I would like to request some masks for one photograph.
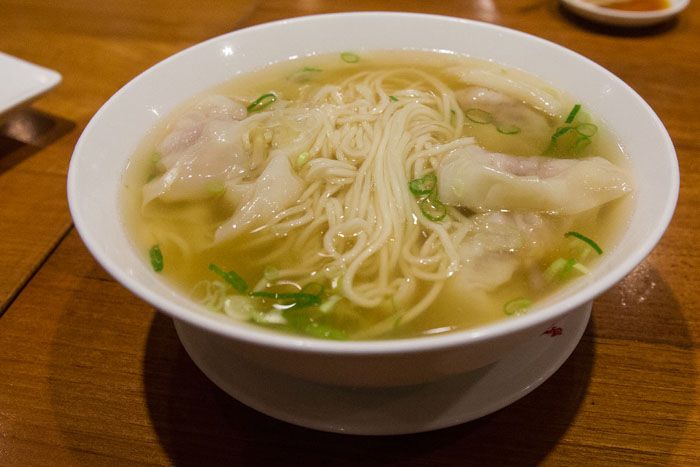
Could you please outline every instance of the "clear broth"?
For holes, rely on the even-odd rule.
[[[363,53],[359,62],[350,66],[339,59],[338,55],[313,56],[272,65],[265,69],[237,77],[185,103],[151,130],[131,159],[125,172],[123,196],[124,218],[136,247],[148,262],[149,247],[158,243],[165,259],[164,278],[185,295],[192,297],[195,286],[204,279],[217,279],[208,269],[209,264],[214,263],[234,270],[252,284],[265,275],[266,264],[256,264],[256,260],[268,252],[268,248],[249,248],[245,246],[256,240],[256,234],[248,234],[233,241],[210,247],[213,233],[217,226],[231,215],[230,210],[210,200],[191,202],[166,203],[156,200],[142,207],[142,189],[152,171],[154,146],[168,133],[170,123],[205,95],[222,94],[248,103],[263,93],[273,92],[287,100],[298,99],[301,87],[321,85],[313,80],[302,85],[287,78],[305,67],[323,70],[322,83],[336,83],[359,71],[382,69],[398,66],[417,67],[432,74],[454,89],[464,86],[442,70],[454,66],[475,66],[497,69],[530,82],[539,82],[536,78],[517,70],[507,69],[491,62],[443,53],[408,51]],[[524,272],[520,271],[511,280],[490,293],[487,304],[450,289],[449,280],[444,293],[419,317],[408,324],[396,327],[380,338],[397,338],[424,335],[465,329],[508,318],[502,305],[515,297],[525,296],[536,301],[567,285],[565,281],[539,291],[532,288]],[[576,216],[571,228],[595,239],[607,251],[612,249],[624,228],[631,209],[631,196],[625,196],[595,211]],[[520,155],[540,155],[548,142],[547,137],[531,144],[527,135],[504,135],[491,128],[465,120],[464,133],[476,137],[480,145],[490,150]],[[385,308],[380,310],[352,309],[336,310],[332,324],[350,336],[398,311]],[[627,160],[614,136],[608,132],[600,121],[595,121],[600,130],[584,154],[602,155],[617,165],[626,167]],[[554,260],[564,255],[570,246],[569,239],[562,238],[539,262],[543,270]],[[298,263],[307,252],[288,251],[282,264],[273,265],[279,268]],[[192,255],[184,254],[175,241],[169,241],[167,232],[173,232],[173,238],[186,239]],[[577,101],[557,91],[567,111]],[[567,115],[562,115],[557,119],[550,119],[553,132]],[[589,267],[596,267],[594,258]]]

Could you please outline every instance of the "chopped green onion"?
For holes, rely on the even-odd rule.
[[[219,181],[211,181],[206,184],[206,188],[209,193],[216,194],[221,194],[225,192],[225,185],[223,182]]]
[[[321,284],[317,282],[310,282],[302,287],[301,292],[304,293],[320,296],[324,293],[325,287]]]
[[[295,307],[306,307],[320,304],[322,296],[324,290],[324,286],[318,283],[312,282],[303,287],[300,292],[287,293],[283,292],[261,291],[257,291],[251,292],[251,296],[274,299],[277,300],[291,300]]]
[[[571,126],[564,126],[556,129],[551,138],[550,143],[548,147],[545,151],[545,154],[553,154],[555,149],[556,148],[560,138],[569,132],[576,129]],[[588,137],[586,136],[580,136],[572,145],[568,147],[564,147],[563,154],[556,154],[556,156],[560,156],[573,151],[571,150],[579,150],[586,146],[590,141]],[[589,140],[588,142],[582,141],[583,140]]]
[[[581,123],[577,125],[572,125],[581,108],[581,104],[576,104],[569,113],[565,121],[567,125],[557,128],[551,138],[550,144],[544,154],[552,154],[558,143],[559,138],[572,130],[577,136],[567,138],[565,143],[562,143],[558,156],[567,155],[573,155],[580,154],[582,150],[591,143],[591,137],[597,133],[598,127],[590,123]]]
[[[437,183],[437,178],[435,174],[431,172],[427,174],[420,178],[409,181],[409,190],[415,195],[426,195],[431,193],[435,190]]]
[[[583,274],[587,274],[590,273],[590,270],[584,266],[584,265],[579,262],[575,262],[577,263],[573,265],[573,269],[577,270],[578,271]]]
[[[558,258],[543,272],[546,278],[551,281],[557,278],[561,279],[569,276],[572,271],[576,270],[584,274],[589,272],[587,268],[580,264],[577,260],[573,259]]]
[[[236,318],[250,318],[258,311],[253,302],[249,297],[242,295],[228,295],[223,302],[223,310],[226,315]]]
[[[324,313],[327,313],[331,311],[335,306],[342,298],[342,296],[338,295],[332,295],[331,297],[320,305],[319,310]]]
[[[391,100],[395,102],[399,100],[396,96],[392,95],[389,96],[390,100]]]
[[[263,273],[265,279],[268,281],[274,281],[278,279],[279,277],[279,270],[276,268],[272,266],[266,266]]]
[[[417,197],[419,197],[419,207],[423,215],[430,220],[436,222],[440,221],[447,215],[447,207],[438,199],[437,190],[437,176],[431,172],[422,177],[409,182],[409,190]]]
[[[268,325],[284,325],[288,324],[287,319],[283,316],[281,311],[277,310],[264,312],[260,311],[257,311],[252,314],[250,320],[257,324]]]
[[[526,298],[520,298],[511,300],[504,304],[504,312],[508,315],[512,315],[516,313],[525,311],[531,306],[533,302]]]
[[[575,231],[569,231],[563,236],[568,237],[574,237],[586,243],[594,249],[599,255],[603,255],[603,251],[601,248],[596,242],[580,233]]]
[[[296,163],[297,168],[300,168],[306,163],[310,156],[309,152],[305,151],[300,154],[297,158]]]
[[[318,295],[300,292],[292,293],[277,292],[265,291],[255,291],[250,293],[251,296],[259,297],[264,298],[269,298],[277,300],[286,300],[290,299],[292,300],[310,303],[320,303],[320,298]]]
[[[592,248],[588,247],[581,252],[577,255],[578,257],[579,262],[582,262],[586,260],[594,251]],[[572,243],[578,243],[578,240],[572,240]]]
[[[343,52],[339,55],[343,61],[347,63],[357,63],[360,59],[360,58],[357,54],[350,52]]]
[[[583,123],[575,127],[575,130],[580,134],[587,137],[592,137],[596,133],[598,129],[596,125],[589,123]]]
[[[465,116],[470,120],[476,123],[483,124],[493,123],[493,116],[489,113],[483,110],[476,108],[471,108],[465,111]]]
[[[564,258],[558,258],[550,264],[544,272],[544,276],[550,281],[556,278],[563,271],[567,264],[567,260]]]
[[[224,281],[243,294],[247,290],[248,286],[245,280],[239,275],[235,271],[230,271],[226,272],[216,265],[211,263],[208,268],[210,270],[224,279]]]
[[[551,143],[554,145],[558,139],[558,138],[562,136],[573,129],[573,127],[567,126],[565,127],[559,127],[552,136],[551,139]]]
[[[586,136],[580,136],[576,141],[573,147],[573,148],[576,152],[580,152],[581,151],[591,143],[591,141],[590,137]]]
[[[435,195],[435,191],[432,194],[420,201],[419,205],[421,212],[425,217],[434,222],[438,222],[445,218],[447,212],[447,208]]]
[[[163,270],[164,264],[163,256],[161,251],[159,245],[156,244],[151,247],[149,251],[149,255],[150,261],[152,267],[155,272],[159,272]]]
[[[247,107],[247,111],[250,113],[260,111],[264,109],[270,105],[277,100],[277,96],[272,93],[267,93],[260,96]]]
[[[575,259],[567,259],[562,270],[560,274],[563,277],[568,275],[573,269],[577,262]]]
[[[312,322],[301,328],[301,332],[305,334],[313,337],[338,340],[343,340],[347,339],[346,333],[341,330],[332,327],[327,325],[316,322]]]
[[[565,123],[569,124],[573,122],[577,114],[581,108],[581,104],[575,104],[570,112],[566,118]]]
[[[315,74],[321,72],[322,70],[318,68],[306,66],[301,69],[294,72],[287,77],[287,79],[294,82],[303,83],[308,81],[312,79]]]
[[[518,126],[506,124],[501,124],[503,125],[498,125],[496,128],[498,132],[507,135],[511,135],[519,133],[521,130]]]

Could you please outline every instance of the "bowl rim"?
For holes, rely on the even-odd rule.
[[[354,12],[310,15],[274,21],[236,30],[209,39],[184,49],[155,64],[132,79],[107,100],[87,124],[76,145],[70,162],[67,180],[67,191],[70,211],[77,231],[88,249],[101,266],[123,286],[151,305],[175,319],[183,321],[218,335],[250,344],[297,352],[321,353],[331,355],[409,354],[441,350],[481,342],[527,330],[539,326],[550,326],[561,316],[589,302],[616,284],[644,259],[659,241],[669,224],[676,206],[679,188],[679,173],[677,157],[670,136],[659,118],[646,101],[629,86],[611,72],[580,54],[555,43],[527,33],[502,26],[469,19],[430,14],[397,12]],[[429,336],[389,339],[335,341],[282,333],[232,322],[228,324],[217,317],[203,312],[195,307],[188,308],[175,303],[143,286],[123,270],[113,264],[108,254],[101,250],[78,206],[78,189],[77,166],[89,156],[81,156],[94,127],[98,125],[102,116],[112,104],[126,94],[144,76],[158,72],[160,67],[235,36],[291,24],[299,24],[350,18],[364,18],[368,17],[391,18],[398,19],[407,18],[438,22],[459,23],[467,27],[491,29],[496,34],[532,41],[576,57],[625,88],[641,104],[664,138],[664,145],[671,158],[672,184],[669,188],[664,210],[654,229],[648,232],[639,248],[604,274],[599,281],[592,283],[552,304],[525,315],[489,323],[476,328]]]

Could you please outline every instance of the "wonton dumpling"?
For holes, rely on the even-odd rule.
[[[245,117],[246,108],[240,108],[241,104],[223,96],[212,96],[202,101],[199,105],[176,121],[171,131],[157,147],[161,156],[159,165],[165,169],[165,173],[145,185],[143,191],[143,202],[146,204],[156,198],[170,202],[175,201],[203,199],[220,193],[225,181],[243,173],[248,169],[250,156],[244,145],[243,137],[245,133],[244,125],[237,119]]]
[[[557,96],[546,91],[535,83],[531,83],[525,76],[514,76],[514,73],[503,70],[499,72],[490,69],[480,68],[468,68],[456,67],[449,70],[458,80],[467,85],[478,86],[497,91],[527,104],[552,117],[556,117],[562,113],[562,106]]]
[[[546,115],[527,104],[501,92],[478,86],[471,86],[455,91],[455,96],[461,109],[466,112],[472,109],[477,109],[489,113],[493,118],[493,125],[483,125],[466,120],[470,125],[469,134],[493,151],[522,155],[542,152],[547,148],[553,129]],[[504,134],[496,128],[506,128],[517,129],[516,134],[512,133]]]
[[[252,230],[263,225],[274,217],[278,213],[294,204],[302,193],[304,186],[303,182],[295,173],[287,156],[281,151],[275,154],[271,154],[269,163],[254,183],[238,185],[238,187],[227,187],[227,192],[235,193],[235,198],[240,204],[232,217],[216,229],[215,236],[215,242],[223,241]]]
[[[544,115],[533,108],[507,95],[484,87],[472,86],[455,91],[455,96],[460,107],[464,112],[474,107],[491,113],[497,121],[503,122],[518,126],[523,132],[532,133],[551,132],[550,127]]]
[[[563,234],[570,226],[570,219],[542,215],[534,213],[519,214],[515,213],[490,212],[475,215],[471,219],[475,226],[458,247],[461,267],[448,282],[449,286],[462,293],[467,290],[476,289],[490,291],[509,281],[519,267],[526,266],[540,259]]]
[[[247,109],[240,103],[222,95],[211,95],[201,101],[192,109],[174,122],[169,133],[157,147],[159,153],[165,157],[181,151],[196,141],[207,122],[215,120],[229,121],[234,120],[241,120],[247,116]]]
[[[526,211],[568,215],[579,213],[606,203],[632,191],[630,176],[621,169],[601,157],[574,159],[561,159],[538,156],[521,157],[489,152],[475,145],[451,151],[441,162],[438,171],[440,201],[448,205],[466,207],[476,212],[493,211]]]

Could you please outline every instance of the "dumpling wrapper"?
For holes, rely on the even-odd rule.
[[[242,104],[223,95],[213,95],[205,98],[193,108],[174,121],[168,133],[156,148],[162,157],[158,163],[166,172],[147,183],[143,189],[143,204],[145,205],[157,198],[167,202],[202,199],[219,194],[225,180],[242,172],[248,167],[249,155],[244,146],[243,137],[246,131],[240,121],[247,116],[246,108]]]
[[[468,85],[484,87],[502,93],[527,104],[552,117],[558,117],[562,111],[562,105],[558,97],[544,89],[529,76],[510,70],[493,70],[473,68],[454,67],[446,71],[452,74],[461,82]]]
[[[518,268],[532,264],[540,260],[557,240],[562,238],[564,233],[570,226],[570,219],[533,213],[514,213],[488,212],[471,216],[470,221],[474,225],[471,231],[458,246],[461,267],[448,282],[451,287],[455,286],[463,292],[472,289],[490,291],[509,281]]]
[[[631,178],[625,171],[603,158],[562,159],[539,156],[521,157],[489,152],[475,145],[454,150],[442,160],[438,169],[438,187],[440,200],[446,205],[466,207],[475,212],[497,211],[540,212],[563,215],[576,214],[599,206],[633,191]]]
[[[227,192],[231,194],[240,205],[229,219],[219,226],[215,232],[215,243],[227,240],[260,227],[272,219],[275,215],[294,204],[302,194],[304,187],[303,181],[296,175],[286,154],[280,152],[271,156],[269,161],[262,173],[253,183],[237,187],[227,186]]]

